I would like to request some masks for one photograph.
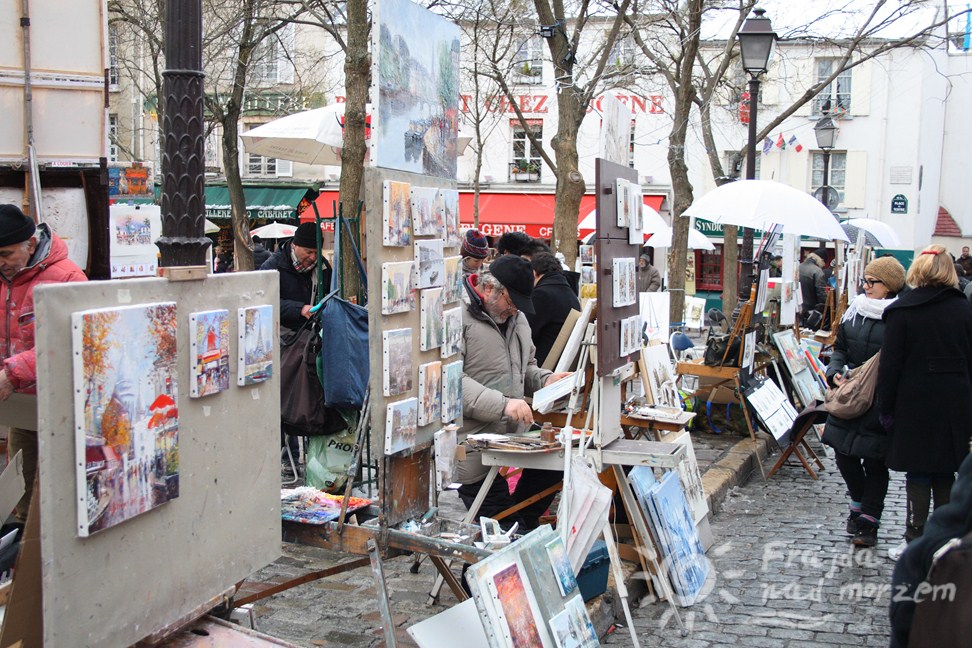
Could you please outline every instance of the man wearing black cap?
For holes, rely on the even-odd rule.
[[[508,255],[494,260],[488,269],[467,278],[465,284],[470,299],[463,312],[465,348],[463,358],[463,428],[458,432],[461,440],[473,433],[515,434],[526,429],[533,421],[532,409],[522,398],[570,373],[555,374],[537,367],[529,324],[521,311],[533,313],[532,296],[535,278],[529,261],[518,256]],[[498,475],[479,510],[480,515],[491,517],[562,479],[560,472],[526,469],[522,473],[514,494],[510,495],[505,478]],[[488,472],[476,450],[467,446],[465,459],[458,463],[456,478],[462,485],[458,492],[467,507],[472,504]],[[528,529],[538,526],[538,518],[550,504],[551,495],[510,517]]]
[[[317,227],[314,223],[306,222],[298,227],[292,240],[284,243],[260,266],[260,270],[278,270],[280,279],[281,324],[292,330],[298,329],[305,320],[309,318],[315,278],[314,270],[318,256]],[[325,288],[330,285],[331,267],[326,258],[322,260],[324,267],[323,279]]]
[[[3,316],[0,320],[0,347],[2,351],[3,366],[0,372],[0,401],[6,400],[13,392],[36,393],[36,361],[34,347],[34,316],[33,289],[37,284],[79,281],[87,281],[83,271],[69,259],[66,244],[43,223],[38,226],[15,205],[2,203],[0,211],[0,302],[3,306]],[[37,463],[37,431],[10,428],[8,435],[8,457],[13,457],[18,450],[22,450],[26,493],[16,507],[15,514],[18,522],[25,523],[34,482]]]

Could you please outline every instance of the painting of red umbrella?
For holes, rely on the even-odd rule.
[[[178,401],[179,397],[176,364],[176,302],[164,302],[124,307],[90,310],[72,314],[73,333],[76,451],[80,457],[77,483],[86,496],[78,505],[78,534],[83,537],[108,529],[138,515],[143,514],[179,496]]]

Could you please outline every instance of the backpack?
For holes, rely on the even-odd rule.
[[[914,596],[916,602],[909,638],[908,648],[941,648],[945,646],[966,645],[972,635],[972,539],[971,532],[962,537],[950,540],[934,554],[931,566],[924,582],[916,588]]]

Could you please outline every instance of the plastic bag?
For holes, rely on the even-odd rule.
[[[355,423],[348,420],[348,415],[342,412],[348,425],[343,431],[329,435],[310,437],[306,455],[305,475],[306,485],[323,490],[332,494],[343,494],[347,480],[347,472],[352,459],[355,442]],[[356,419],[358,415],[352,414],[349,418]]]

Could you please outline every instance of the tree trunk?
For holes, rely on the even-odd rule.
[[[341,211],[346,218],[358,215],[358,206],[361,199],[365,157],[367,146],[365,135],[366,129],[366,107],[370,77],[370,60],[368,50],[369,29],[366,0],[349,0],[347,4],[348,28],[345,68],[346,86],[345,126],[340,185]],[[355,234],[354,230],[347,231],[343,231],[341,266],[342,280],[342,294],[347,298],[352,299],[361,294],[361,284],[358,269],[349,242]],[[363,254],[365,238],[365,214],[362,209],[361,218],[358,227],[356,243]],[[367,300],[366,296],[362,295],[361,303]],[[335,273],[339,269],[335,260]]]
[[[723,229],[724,246],[722,259],[723,269],[723,290],[722,294],[723,312],[728,315],[732,313],[738,302],[738,260],[739,256],[738,233],[738,227],[731,225],[725,225]]]
[[[238,127],[240,112],[237,104],[231,99],[222,120],[223,132],[222,144],[227,187],[230,199],[235,271],[249,271],[254,269],[252,240],[249,231],[249,218],[243,188],[239,163],[239,139]]]

